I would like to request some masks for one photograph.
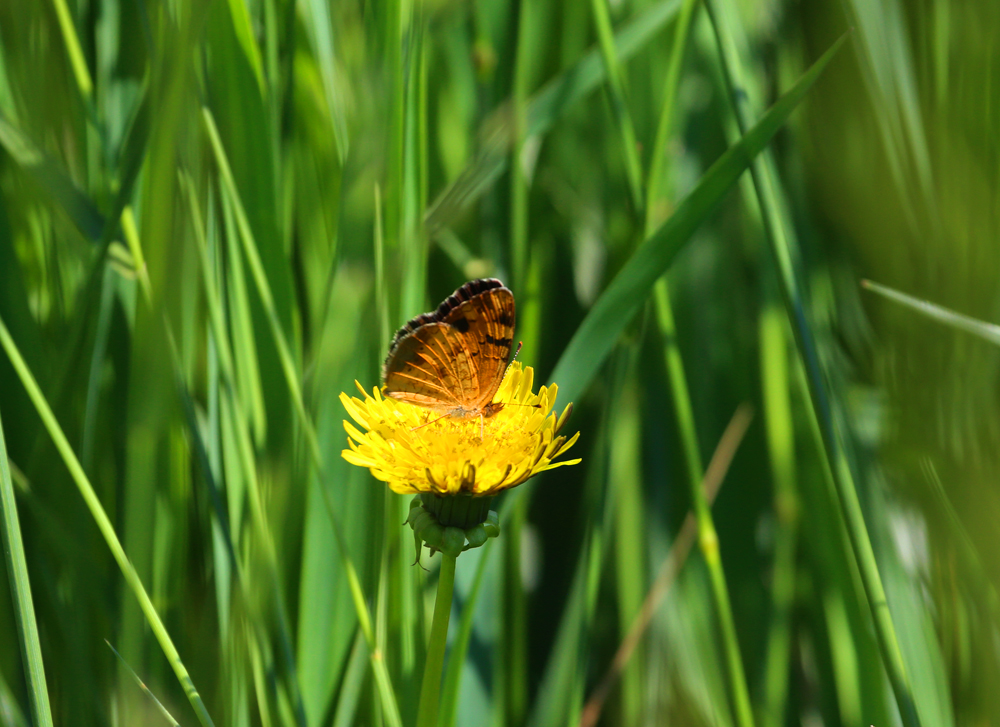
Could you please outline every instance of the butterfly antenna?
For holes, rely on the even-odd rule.
[[[523,341],[519,341],[518,345],[505,371],[503,379],[506,379],[507,374],[509,373],[510,367],[517,358],[523,346]],[[541,408],[541,404],[525,404],[514,402],[504,403],[504,406],[527,406],[533,408]]]
[[[440,420],[449,416],[449,414],[444,414],[444,415],[428,421],[423,424],[414,427],[409,430],[411,432],[421,429]]]

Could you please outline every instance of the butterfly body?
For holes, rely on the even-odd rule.
[[[515,316],[513,293],[500,281],[492,278],[471,281],[458,289],[434,311],[416,316],[401,328],[394,337],[383,368],[384,393],[390,397],[428,408],[450,417],[461,418],[492,416],[503,407],[503,403],[493,401],[507,368],[511,350]]]

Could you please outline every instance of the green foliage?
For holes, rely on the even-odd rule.
[[[599,715],[583,709],[638,615],[688,511],[698,512],[698,541],[599,709],[600,724],[761,725],[810,724],[1000,724],[996,523],[1000,515],[1000,417],[996,399],[1000,151],[995,132],[1000,99],[1000,12],[995,3],[711,1],[652,0],[420,2],[416,0],[57,1],[0,3],[0,510],[6,578],[0,578],[0,724],[372,725],[415,726],[422,687],[442,700],[421,719],[451,725],[575,725]],[[406,499],[347,463],[340,392],[375,386],[391,330],[473,277],[500,276],[516,295],[521,358],[573,408],[582,465],[549,472],[499,498],[500,541],[463,553],[440,580],[441,554],[414,559]],[[742,401],[759,409],[711,511],[698,494],[716,443]],[[452,591],[455,595],[442,687],[423,677],[435,590]]]

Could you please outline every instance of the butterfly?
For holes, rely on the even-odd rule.
[[[504,377],[511,351],[515,317],[514,295],[499,279],[490,278],[469,281],[442,302],[435,311],[418,315],[405,324],[394,336],[383,369],[384,394],[392,398],[435,410],[445,416],[460,418],[490,417],[505,406],[493,399]]]

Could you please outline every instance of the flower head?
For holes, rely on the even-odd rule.
[[[557,386],[542,387],[537,394],[532,392],[533,370],[514,361],[494,398],[505,405],[490,417],[442,418],[437,411],[382,396],[377,387],[370,396],[357,384],[364,398],[349,397],[343,392],[340,398],[349,415],[362,429],[345,420],[349,448],[341,454],[350,463],[369,468],[374,476],[399,493],[429,493],[444,495],[494,496],[503,490],[520,484],[536,474],[556,467],[579,463],[579,459],[553,462],[576,442],[579,432],[568,438],[559,434],[572,409],[569,404],[558,418],[552,411],[557,391]]]

